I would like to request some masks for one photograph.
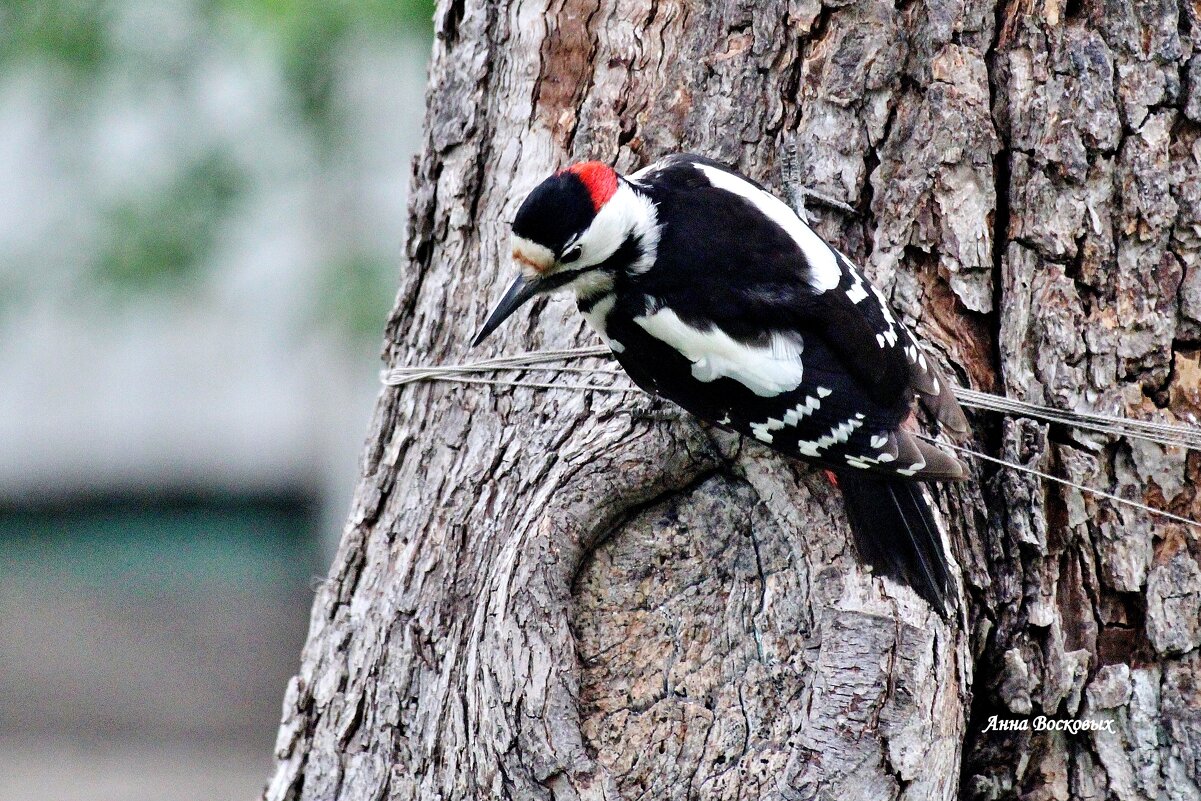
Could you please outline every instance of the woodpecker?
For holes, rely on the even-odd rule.
[[[712,424],[752,438],[781,453],[824,467],[842,492],[860,554],[882,572],[910,585],[940,613],[946,615],[950,570],[930,507],[915,481],[961,481],[968,475],[961,461],[916,436],[918,405],[955,438],[966,434],[969,427],[949,384],[915,337],[891,311],[885,298],[843,254],[820,238],[793,209],[752,180],[712,159],[679,153],[624,177],[600,161],[581,162],[551,175],[527,196],[512,222],[512,257],[521,270],[472,343],[477,345],[530,298],[557,290],[574,290],[579,309],[635,384]]]

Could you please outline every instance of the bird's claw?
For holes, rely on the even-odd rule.
[[[627,410],[628,415],[635,421],[660,423],[665,422],[677,422],[684,418],[684,412],[675,405],[658,398],[652,398],[641,402]]]
[[[799,151],[795,134],[787,134],[784,140],[781,158],[781,176],[790,204],[797,215],[804,222],[809,223],[806,202],[811,199],[821,205],[853,215],[858,213],[854,207],[843,201],[805,186],[803,181]]]

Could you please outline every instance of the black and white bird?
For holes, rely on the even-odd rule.
[[[790,207],[754,181],[715,161],[694,155],[673,155],[625,177],[600,162],[579,163],[550,176],[527,196],[512,223],[512,256],[522,270],[475,339],[477,345],[528,299],[558,289],[573,289],[581,312],[638,387],[672,401],[705,421],[756,439],[777,451],[828,468],[842,491],[861,554],[878,569],[908,584],[943,614],[949,590],[948,562],[928,504],[915,481],[963,480],[968,474],[959,460],[914,435],[917,403],[954,437],[968,433],[968,425],[949,384],[909,330],[893,315],[884,297],[847,258],[820,238]]]

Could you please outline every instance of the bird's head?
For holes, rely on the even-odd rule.
[[[512,225],[512,257],[521,272],[487,320],[473,344],[478,344],[524,303],[537,295],[563,288],[573,289],[581,299],[611,291],[617,272],[645,269],[653,260],[658,234],[654,205],[609,166],[593,161],[575,164],[550,176],[535,188],[520,206]]]

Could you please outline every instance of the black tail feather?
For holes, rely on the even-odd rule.
[[[911,587],[945,618],[949,615],[950,582],[949,567],[933,515],[918,485],[904,481],[879,480],[846,473],[838,473],[837,482],[843,494],[851,526],[861,557],[877,571]]]

